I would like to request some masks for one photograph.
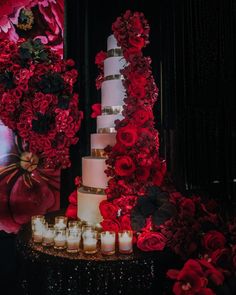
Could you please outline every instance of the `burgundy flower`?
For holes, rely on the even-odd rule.
[[[115,220],[111,219],[113,220],[108,219],[104,219],[101,223],[101,225],[104,231],[113,231],[118,232],[120,228],[119,222]]]
[[[77,206],[72,204],[69,204],[69,205],[66,210],[65,215],[66,216],[69,218],[73,219],[77,219]]]
[[[68,199],[71,204],[77,206],[77,190],[75,190],[69,195]]]
[[[144,233],[143,233],[138,236],[137,245],[140,250],[145,251],[161,251],[165,248],[167,240],[166,239],[163,234],[162,234],[158,232],[146,232]]]
[[[127,156],[120,156],[116,161],[115,165],[115,169],[116,173],[120,176],[129,176],[134,172],[136,168],[134,163],[131,157]]]
[[[104,200],[100,203],[99,207],[101,214],[102,215],[104,219],[115,219],[117,215],[117,213],[119,208],[115,205],[112,203],[105,200]]]
[[[120,222],[120,229],[123,230],[129,230],[133,229],[131,227],[131,220],[129,215],[124,215],[122,216],[121,216],[119,220]]]
[[[226,238],[225,237],[221,232],[214,230],[213,230],[204,234],[204,235],[202,239],[202,243],[204,248],[209,251],[213,251],[219,249],[224,248],[226,242]]]
[[[211,260],[214,265],[221,269],[226,271],[230,271],[232,267],[232,253],[231,249],[227,248],[222,248],[224,249],[216,249],[211,255]]]
[[[136,143],[137,139],[137,130],[135,126],[131,125],[127,125],[127,126],[119,128],[116,136],[117,142],[124,145],[124,146],[131,147]]]
[[[181,218],[186,218],[190,217],[193,218],[195,213],[195,205],[193,201],[191,199],[187,198],[184,198],[180,201],[179,206],[180,210],[180,214]]]
[[[133,115],[133,119],[134,117],[135,123],[139,126],[140,126],[146,123],[148,120],[153,119],[153,113],[148,110],[142,109],[137,110]]]
[[[146,181],[148,178],[150,174],[150,168],[148,167],[141,167],[137,169],[136,172],[136,176],[138,181]]]
[[[100,115],[101,115],[101,104],[99,103],[95,103],[97,104],[93,104],[92,107],[93,113],[92,111],[91,118],[95,118]]]
[[[99,68],[103,70],[104,65],[104,61],[107,57],[107,53],[103,51],[101,51],[98,53],[97,54],[95,58],[95,63],[98,67]]]

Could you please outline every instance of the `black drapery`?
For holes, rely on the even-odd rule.
[[[183,190],[198,190],[207,191],[214,195],[220,195],[229,206],[234,202],[233,197],[235,190],[236,173],[235,168],[235,80],[235,25],[236,5],[234,0],[185,0],[181,1],[173,0],[160,0],[156,1],[130,0],[119,1],[65,0],[66,4],[65,19],[65,56],[75,58],[80,74],[79,84],[80,104],[85,116],[80,132],[80,142],[71,149],[72,167],[62,173],[62,206],[67,205],[67,196],[73,189],[73,180],[75,176],[81,174],[81,157],[90,153],[90,133],[95,132],[96,120],[90,119],[91,105],[100,101],[100,94],[95,87],[95,79],[98,72],[94,62],[96,53],[101,50],[106,50],[106,40],[111,32],[111,25],[117,17],[127,9],[143,11],[151,26],[150,43],[145,50],[145,55],[150,55],[153,61],[153,73],[160,91],[159,100],[154,109],[157,127],[160,132],[161,153],[167,160],[169,170],[178,189]]]

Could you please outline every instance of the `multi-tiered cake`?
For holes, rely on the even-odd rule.
[[[125,94],[125,90],[122,81],[122,76],[119,71],[124,68],[126,62],[122,54],[121,48],[117,44],[115,37],[112,35],[107,38],[107,57],[104,61],[104,80],[101,87],[101,100],[102,114],[97,117],[97,133],[91,135],[91,156],[83,157],[82,160],[82,186],[78,190],[78,217],[84,221],[95,224],[101,222],[102,218],[99,209],[99,205],[101,201],[106,199],[105,190],[108,183],[108,178],[104,171],[106,168],[106,156],[104,152],[104,148],[109,145],[113,147],[116,141],[115,121],[118,119],[122,119],[122,111],[123,101]]]

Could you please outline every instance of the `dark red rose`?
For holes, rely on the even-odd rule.
[[[165,247],[167,240],[164,236],[164,235],[158,232],[147,232],[143,233],[138,236],[137,245],[140,250],[145,251],[162,251]]]
[[[100,203],[99,207],[101,214],[102,215],[104,219],[115,219],[117,217],[117,213],[119,208],[115,205],[112,203],[105,200],[104,200]]]
[[[133,47],[131,47],[124,50],[124,56],[126,60],[132,60],[134,56],[135,57],[137,55],[141,55],[141,51],[137,48]]]
[[[135,84],[130,84],[128,88],[128,91],[130,95],[131,96],[138,99],[142,99],[145,98],[146,94],[146,90],[145,87],[141,86],[137,86],[136,84],[134,85]]]
[[[115,163],[115,172],[120,176],[129,176],[134,172],[136,168],[134,163],[131,157],[127,156],[121,156],[120,158],[119,156]]]
[[[134,15],[131,20],[132,28],[136,33],[141,34],[143,33],[144,29],[143,30],[143,25],[139,17],[140,16],[136,16]]]
[[[150,174],[150,168],[148,167],[141,167],[137,169],[136,172],[136,176],[138,181],[146,181],[148,178]]]
[[[126,196],[122,197],[115,199],[113,203],[117,205],[122,211],[122,214],[129,214],[132,209],[135,205],[136,204],[137,196]]]
[[[135,126],[131,125],[127,125],[127,126],[119,128],[119,129],[116,136],[117,142],[124,145],[129,147],[133,146],[136,142],[138,137],[137,136],[137,130]]]
[[[204,234],[204,235],[202,239],[202,243],[204,248],[209,251],[213,251],[219,249],[224,248],[226,242],[226,238],[225,237],[221,232],[214,230],[213,230]]]
[[[137,36],[130,36],[129,41],[129,42],[132,46],[133,47],[134,47],[140,50],[145,46],[145,42],[144,38]]]
[[[98,53],[97,54],[95,58],[95,64],[101,69],[103,69],[104,61],[106,59],[107,55],[107,53],[103,51],[101,51]]]
[[[231,269],[232,265],[232,253],[231,249],[227,248],[222,248],[224,249],[218,249],[214,251],[211,255],[211,260],[214,265],[222,269],[229,270]]]
[[[183,198],[180,203],[179,205],[180,211],[180,215],[182,218],[193,217],[194,217],[195,211],[195,206],[194,202],[191,199],[187,198]]]
[[[137,110],[133,115],[133,119],[134,117],[135,123],[139,126],[140,126],[147,122],[149,119],[153,119],[153,115],[151,111],[143,110],[145,109],[139,109],[141,110]]]
[[[104,231],[115,231],[117,233],[119,231],[120,227],[119,222],[115,220],[105,219],[101,222],[101,225]]]
[[[76,219],[77,217],[77,206],[72,204],[70,204],[67,208],[65,213],[65,217],[66,216],[69,218]]]
[[[101,115],[101,104],[99,103],[95,103],[97,104],[93,104],[92,107],[92,111],[93,111],[91,115],[91,118],[97,118],[97,116]]]
[[[80,187],[82,184],[82,177],[80,176],[76,176],[74,180],[74,184],[78,187]]]
[[[130,72],[128,78],[131,85],[132,83],[132,87],[145,87],[147,83],[147,78],[143,75],[140,74],[136,72]]]
[[[131,227],[131,222],[130,215],[124,215],[122,216],[121,216],[119,220],[120,222],[120,229],[123,230],[129,230],[133,229]]]

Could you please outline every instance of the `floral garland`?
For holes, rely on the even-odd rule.
[[[46,168],[66,168],[70,166],[69,151],[70,146],[78,141],[76,134],[80,127],[82,116],[82,112],[78,110],[78,94],[74,92],[74,85],[77,80],[78,73],[72,60],[61,60],[60,56],[52,51],[49,47],[43,45],[39,39],[34,40],[27,40],[21,39],[15,42],[7,40],[0,41],[0,118],[4,124],[14,131],[20,140],[22,146],[25,151],[33,153],[39,160],[38,166]]]
[[[113,23],[112,28],[119,45],[121,46],[123,53],[128,65],[120,72],[124,77],[124,86],[126,90],[126,96],[124,100],[123,120],[116,122],[117,142],[113,148],[107,146],[106,150],[108,157],[106,162],[108,166],[106,173],[110,178],[106,192],[108,201],[103,201],[100,205],[100,210],[104,219],[102,223],[103,228],[107,230],[115,230],[131,228],[131,211],[137,202],[137,198],[144,196],[151,185],[161,185],[166,171],[166,166],[165,161],[160,160],[158,152],[159,146],[158,132],[154,127],[154,117],[152,111],[153,106],[157,99],[158,93],[158,89],[156,85],[152,74],[150,57],[143,57],[142,49],[148,44],[149,26],[142,13],[126,11],[124,15],[120,17]],[[103,62],[106,57],[106,53],[101,50],[96,57],[95,62],[98,66],[100,73],[96,81],[97,88],[99,89],[103,80]]]

